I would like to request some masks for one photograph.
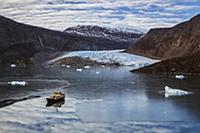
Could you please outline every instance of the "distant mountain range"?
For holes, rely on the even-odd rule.
[[[96,29],[101,29],[101,35],[108,35],[114,39],[111,39],[107,37],[101,36],[95,36],[99,34],[95,32],[96,27],[92,28],[93,27],[88,28],[89,32],[84,28],[79,28],[79,31],[82,32],[89,33],[91,29],[92,35],[85,35],[72,33],[70,29],[75,29],[73,28],[69,28],[63,32],[50,30],[34,26],[32,26],[16,22],[10,19],[0,16],[0,61],[9,58],[9,60],[17,60],[14,58],[28,58],[32,57],[37,53],[43,51],[63,51],[86,50],[99,50],[122,49],[126,49],[130,45],[130,41],[133,42],[140,37],[142,34],[126,32],[123,32],[122,37],[120,37],[121,31],[113,30],[110,33],[108,29],[99,27]],[[134,37],[131,39],[134,41],[131,41],[130,37]],[[4,63],[8,61],[7,59]]]
[[[137,70],[133,70],[132,72],[155,73],[160,73],[171,74],[173,73],[178,74],[176,73],[183,74],[200,74],[200,15],[197,15],[188,21],[177,25],[171,28],[153,29],[150,30],[144,37],[139,40],[133,45],[129,47],[126,51],[126,52],[134,54],[137,54],[153,58],[158,58],[163,60],[165,60],[158,63],[142,68]]]
[[[120,42],[127,44],[130,44],[134,42],[140,38],[143,34],[143,33],[137,30],[133,29],[132,32],[129,28],[129,30],[117,28],[113,29],[114,28],[104,27],[88,25],[77,25],[79,26],[71,27],[68,28],[63,32],[76,35],[81,35],[87,37],[93,37],[102,38],[108,40]]]

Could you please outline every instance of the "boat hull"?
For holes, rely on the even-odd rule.
[[[58,99],[46,98],[47,102],[46,106],[48,107],[53,105],[57,103],[64,103],[65,99],[63,98]]]

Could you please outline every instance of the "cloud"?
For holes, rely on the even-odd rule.
[[[115,25],[130,26],[148,29],[150,28],[172,26],[178,23],[186,20],[190,18],[200,12],[200,2],[197,0],[176,0],[178,1],[170,0],[120,0],[22,0],[11,0],[7,1],[3,0],[0,0],[0,4],[1,6],[0,11],[0,15],[2,15],[23,23],[39,26],[56,30],[63,30],[68,27],[78,25]]]

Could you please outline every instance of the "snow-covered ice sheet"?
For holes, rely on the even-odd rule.
[[[141,56],[130,54],[122,52],[124,50],[109,50],[105,51],[75,51],[62,53],[64,54],[60,56],[47,62],[47,64],[51,64],[59,60],[70,57],[77,57],[88,58],[95,61],[102,63],[109,63],[109,64],[113,63],[117,63],[121,65],[129,66],[133,66],[137,68],[138,68],[155,63],[159,61],[160,60],[155,60]]]

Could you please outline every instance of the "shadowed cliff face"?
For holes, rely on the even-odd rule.
[[[154,64],[140,69],[134,70],[132,72],[146,73],[155,74],[181,74],[196,75],[200,75],[200,51],[196,52],[196,53],[181,57],[177,57],[172,59],[165,60]]]
[[[115,40],[110,40],[105,38],[101,38],[92,36],[85,36],[74,34],[67,33],[56,31],[46,29],[33,26],[31,26],[16,22],[10,19],[0,16],[0,62],[1,60],[5,60],[3,62],[5,63],[7,59],[6,60],[7,57],[12,58],[28,58],[32,57],[37,53],[43,51],[63,51],[84,50],[102,50],[119,49],[123,49],[127,48],[129,44]]]
[[[192,54],[199,50],[200,46],[200,15],[197,15],[190,20],[186,22],[177,25],[171,28],[151,29],[144,37],[139,40],[133,45],[129,47],[129,48],[125,51],[129,53],[142,55],[153,58],[167,59],[171,58],[184,56],[190,54]]]

